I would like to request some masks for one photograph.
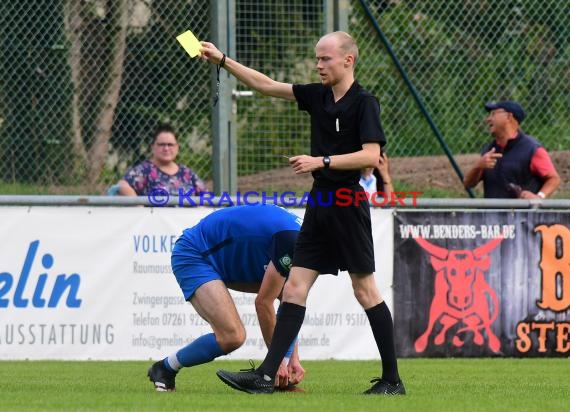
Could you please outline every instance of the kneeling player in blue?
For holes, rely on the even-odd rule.
[[[296,240],[300,227],[301,218],[278,206],[235,206],[213,212],[193,227],[185,230],[174,246],[171,259],[173,271],[186,300],[190,302],[200,316],[210,324],[214,332],[200,337],[171,355],[153,364],[147,373],[157,391],[175,391],[175,378],[180,369],[206,363],[237,349],[244,343],[246,332],[228,289],[253,293],[257,293],[255,305],[260,327],[266,346],[270,344],[276,322],[274,302],[279,298],[290,269]],[[275,377],[275,385],[284,388],[297,384],[304,378],[304,370],[299,361],[297,344],[293,343],[284,358]]]

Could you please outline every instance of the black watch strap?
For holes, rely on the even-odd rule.
[[[328,156],[324,156],[323,159],[324,168],[327,169],[330,167],[331,160],[330,156],[326,155]]]

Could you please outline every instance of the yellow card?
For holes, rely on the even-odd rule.
[[[201,44],[195,36],[190,30],[188,30],[176,37],[177,40],[182,46],[189,55],[193,58],[199,55],[200,53]]]

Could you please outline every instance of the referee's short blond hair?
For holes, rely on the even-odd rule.
[[[353,37],[347,33],[343,31],[336,31],[324,35],[321,39],[328,37],[334,37],[338,41],[338,45],[340,49],[345,55],[349,54],[354,57],[354,64],[355,66],[358,59],[359,53],[358,47]]]

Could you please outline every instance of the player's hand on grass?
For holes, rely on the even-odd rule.
[[[305,371],[298,360],[292,357],[289,362],[288,367],[289,379],[289,383],[295,385],[299,384],[303,380],[305,373]]]
[[[287,364],[284,359],[280,365],[277,374],[275,378],[275,385],[276,387],[285,388],[289,385],[289,373]]]

